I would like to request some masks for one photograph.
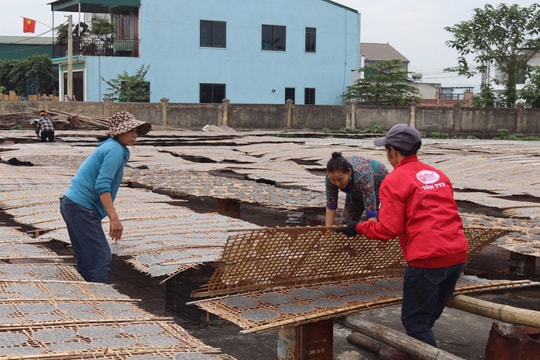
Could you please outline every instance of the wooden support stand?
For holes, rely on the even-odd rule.
[[[218,212],[219,214],[234,218],[240,219],[240,203],[238,200],[228,199],[217,199]]]
[[[333,360],[333,319],[320,321],[315,323],[311,323],[294,327],[285,327],[280,329],[278,336],[278,360]]]
[[[522,253],[510,252],[510,272],[513,274],[523,276],[532,276],[535,274],[536,266],[536,257],[531,255],[521,254]]]

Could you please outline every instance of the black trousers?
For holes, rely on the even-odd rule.
[[[41,142],[46,142],[47,140],[50,142],[54,142],[54,131],[41,131]]]

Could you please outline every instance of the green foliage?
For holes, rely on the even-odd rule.
[[[79,52],[86,55],[97,55],[98,53],[99,47],[95,40],[88,37],[90,35],[96,35],[102,41],[105,48],[109,48],[113,46],[115,38],[115,25],[104,19],[97,19],[92,22],[91,30],[86,23],[82,22],[72,26],[72,36],[75,47],[79,46],[79,48],[74,50],[75,54]],[[56,41],[56,45],[66,45],[68,42],[68,24],[63,24],[56,28],[57,32]]]
[[[381,133],[382,131],[381,127],[380,126],[376,124],[372,124],[370,127],[363,129],[362,130],[363,133]]]
[[[372,124],[370,127],[362,129],[354,128],[343,128],[339,129],[339,132],[343,133],[354,134],[378,134],[382,133],[382,130],[380,126],[376,124]]]
[[[508,140],[529,141],[536,141],[540,140],[540,137],[536,136],[526,136],[519,134],[511,134],[509,130],[505,129],[497,129],[497,134],[494,138],[494,139],[503,140]]]
[[[398,106],[406,106],[419,103],[421,99],[419,90],[415,87],[408,84],[408,74],[404,69],[403,63],[399,60],[387,60],[383,61],[379,61],[369,66],[359,69],[366,74],[365,79],[359,79],[353,84],[347,87],[346,91],[342,94],[342,98],[349,100],[355,100],[367,105]]]
[[[503,3],[495,6],[488,4],[481,8],[474,9],[474,14],[471,20],[461,22],[445,29],[453,35],[453,40],[447,41],[446,45],[458,52],[458,65],[453,68],[445,69],[471,78],[478,72],[487,74],[490,66],[494,65],[499,68],[503,75],[501,84],[505,87],[504,99],[506,107],[514,107],[517,98],[516,89],[517,75],[526,73],[528,61],[540,51],[540,5],[534,3],[529,7],[521,7],[517,4],[509,5]],[[472,60],[467,59],[472,56]]]
[[[14,125],[10,127],[10,130],[23,130],[23,127],[20,125]]]
[[[337,131],[341,133],[352,134],[357,134],[361,132],[361,130],[356,128],[341,128]]]
[[[522,90],[521,94],[521,98],[526,101],[526,106],[534,108],[540,108],[540,66],[532,67],[530,74],[529,81]]]
[[[481,87],[481,90],[479,94],[475,94],[472,99],[472,103],[473,107],[487,108],[489,107],[491,108],[496,107],[502,103],[504,104],[504,100],[502,96],[498,96],[494,91],[492,86],[488,84]]]
[[[82,22],[78,24],[72,24],[72,38],[74,42],[80,43],[82,38],[89,35],[88,24]],[[56,45],[66,45],[68,42],[68,23],[56,27],[57,34],[56,35]]]
[[[149,69],[150,65],[143,64],[139,67],[134,75],[130,75],[125,71],[114,78],[108,81],[102,78],[102,79],[109,87],[107,90],[111,92],[104,94],[107,96],[113,101],[124,102],[150,102],[150,96],[149,83],[144,79]]]
[[[437,139],[446,139],[450,138],[449,134],[440,132],[430,132],[427,137]]]
[[[92,26],[91,33],[100,36],[107,38],[114,38],[114,35],[116,31],[114,24],[113,24],[107,20],[103,19],[96,19],[92,22]]]
[[[91,33],[97,36],[104,41],[104,46],[107,48],[112,48],[114,44],[116,30],[115,25],[107,20],[103,19],[97,19],[92,22],[92,26]]]
[[[36,55],[22,59],[11,59],[0,61],[0,83],[4,89],[15,91],[19,95],[25,95],[42,93],[52,93],[56,92],[58,80],[57,79],[57,73],[53,71],[51,59],[46,55]]]

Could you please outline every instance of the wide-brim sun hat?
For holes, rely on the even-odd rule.
[[[134,115],[129,112],[125,111],[121,111],[114,114],[108,118],[109,125],[108,136],[114,137],[127,132],[137,127],[138,136],[142,136],[147,134],[151,129],[151,124],[147,122],[135,119]]]

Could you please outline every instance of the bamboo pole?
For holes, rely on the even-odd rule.
[[[356,346],[366,350],[376,355],[381,359],[390,359],[394,360],[409,359],[409,355],[405,352],[401,350],[396,349],[386,345],[381,342],[366,335],[357,332],[353,332],[346,338],[348,342]]]
[[[345,320],[345,325],[360,333],[364,334],[389,346],[411,354],[415,359],[424,360],[463,360],[462,358],[437,348],[397,331],[381,325],[370,322],[366,320],[347,317]]]
[[[503,321],[509,323],[540,328],[540,312],[527,309],[518,308],[512,306],[494,303],[463,295],[456,295],[448,302],[447,306],[469,312],[475,314]]]
[[[346,338],[348,342],[354,345],[364,349],[374,354],[378,355],[381,350],[386,346],[381,342],[368,336],[358,332],[354,332],[349,335]]]

